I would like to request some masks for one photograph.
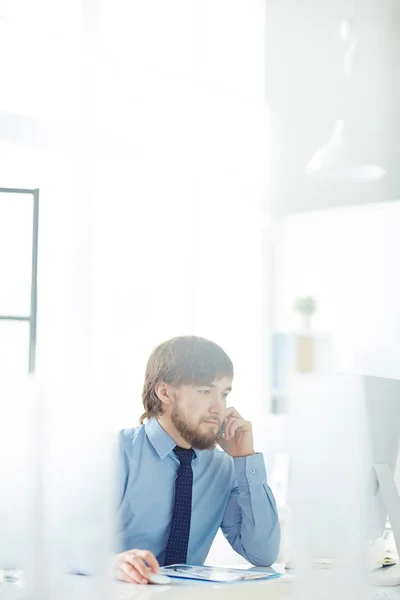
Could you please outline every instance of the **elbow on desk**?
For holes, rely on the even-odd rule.
[[[280,527],[278,522],[272,534],[266,542],[260,544],[257,549],[255,549],[251,552],[246,552],[246,557],[255,567],[269,567],[275,563],[278,557],[280,548]]]
[[[279,551],[279,546],[276,548],[269,548],[262,552],[255,554],[248,554],[247,557],[249,561],[253,566],[258,567],[269,567],[273,565],[276,561],[278,557]]]

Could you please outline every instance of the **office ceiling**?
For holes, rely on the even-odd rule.
[[[333,206],[384,201],[400,198],[399,140],[400,128],[400,71],[398,67],[400,56],[400,0],[366,0],[356,3],[340,0],[267,0],[266,45],[266,96],[272,115],[272,137],[273,153],[270,203],[273,213],[279,215]],[[330,139],[335,119],[345,120],[347,140],[351,141],[352,149],[359,162],[384,166],[386,174],[380,181],[371,183],[329,181],[311,179],[304,174],[304,169],[316,150]],[[349,19],[360,40],[355,54],[350,78],[344,74],[344,56],[348,45],[340,36],[340,24]]]

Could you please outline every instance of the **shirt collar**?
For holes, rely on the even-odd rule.
[[[151,417],[145,424],[145,428],[146,434],[151,443],[161,459],[163,459],[172,452],[176,445],[176,443],[165,430],[164,430],[155,417]],[[193,448],[196,458],[200,460],[200,455],[204,451]]]

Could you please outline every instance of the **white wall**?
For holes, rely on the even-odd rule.
[[[400,278],[398,272],[400,212],[400,201],[369,206],[349,207],[295,215],[282,219],[278,227],[276,250],[276,281],[275,296],[276,326],[278,330],[292,330],[297,328],[298,321],[292,307],[296,296],[311,295],[315,297],[318,307],[313,323],[315,330],[334,334],[337,365],[345,369],[354,369],[359,372],[390,377],[400,377]]]
[[[259,390],[265,378],[265,331],[260,326],[267,300],[264,294],[263,211],[267,182],[269,128],[268,113],[264,98],[264,7],[262,2],[169,2],[132,3],[121,0],[105,4],[103,28],[105,49],[118,68],[112,75],[104,69],[112,84],[113,96],[99,94],[99,109],[106,119],[117,119],[132,141],[135,150],[125,161],[105,159],[100,168],[101,202],[96,207],[97,244],[102,249],[101,274],[97,281],[113,313],[119,315],[108,322],[110,337],[120,339],[115,364],[127,386],[129,403],[138,407],[142,377],[147,356],[153,346],[169,336],[194,332],[215,339],[231,354],[237,371],[235,400],[239,407],[248,406],[251,412],[258,412],[263,403]],[[112,236],[112,244],[102,244],[101,231]]]
[[[104,376],[105,369],[118,387],[119,404],[113,407],[117,427],[134,423],[140,411],[140,391],[146,359],[154,345],[173,335],[195,333],[216,339],[232,356],[237,370],[236,404],[258,414],[264,407],[264,395],[259,393],[268,381],[266,322],[264,205],[268,178],[269,116],[264,99],[264,5],[262,1],[172,2],[133,2],[72,3],[59,13],[42,0],[33,15],[25,1],[21,0],[10,6],[3,27],[10,41],[18,28],[40,27],[40,43],[34,49],[34,56],[51,47],[52,59],[35,60],[29,75],[38,81],[38,92],[30,96],[14,85],[9,70],[3,72],[10,84],[0,108],[48,120],[68,130],[53,130],[71,136],[65,148],[44,140],[40,130],[28,141],[36,146],[4,141],[1,148],[3,171],[1,185],[40,187],[38,369],[81,377],[89,364]],[[86,37],[80,38],[80,11],[87,4]],[[15,70],[20,67],[18,53],[13,56]],[[49,86],[48,73],[54,72],[53,84]],[[27,52],[29,36],[22,43]]]
[[[39,122],[39,136],[26,140],[34,146],[3,142],[1,152],[3,171],[0,185],[39,187],[41,192],[39,255],[38,377],[46,380],[47,424],[49,428],[47,478],[58,483],[60,464],[64,472],[61,483],[48,488],[48,517],[54,531],[71,526],[68,500],[74,492],[66,483],[84,478],[86,465],[73,463],[70,457],[89,456],[98,477],[109,484],[96,451],[102,432],[136,425],[141,411],[141,389],[146,360],[153,346],[171,336],[192,333],[207,336],[221,344],[233,358],[238,376],[232,402],[254,421],[267,407],[269,364],[267,349],[268,303],[266,292],[265,222],[264,205],[267,186],[269,151],[269,115],[264,99],[264,3],[258,0],[216,0],[199,3],[183,1],[103,2],[99,21],[89,14],[86,39],[80,39],[79,7],[75,3],[68,14],[55,14],[44,1],[29,14],[31,30],[40,27],[41,42],[32,56],[54,47],[55,53],[44,61],[32,60],[30,78],[46,84],[34,98],[21,97],[21,88],[11,86],[0,108],[50,120],[62,127],[59,135],[69,135],[69,145],[59,147],[59,137],[45,143]],[[24,12],[21,0],[14,16],[16,29]],[[96,510],[99,494],[87,500]],[[98,381],[94,388],[86,385],[90,376]]]

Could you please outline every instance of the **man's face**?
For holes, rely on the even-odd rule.
[[[178,431],[188,444],[199,449],[211,449],[215,447],[221,426],[225,418],[227,396],[232,388],[232,377],[225,377],[209,383],[208,385],[183,385],[175,389],[174,400],[171,410],[171,420]]]

